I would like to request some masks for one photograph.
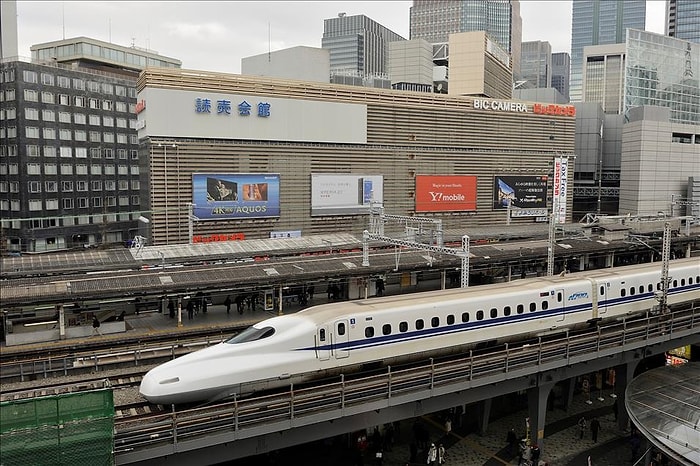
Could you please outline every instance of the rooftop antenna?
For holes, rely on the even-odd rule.
[[[269,21],[268,22],[268,62],[271,62],[271,25]]]

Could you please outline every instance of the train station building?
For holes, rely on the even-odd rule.
[[[546,223],[549,212],[554,211],[559,222],[571,221],[572,196],[568,187],[573,180],[575,115],[574,106],[389,90],[196,71],[149,68],[139,76],[137,106],[141,172],[148,174],[142,185],[143,214],[141,231],[151,245],[302,236],[346,232],[358,235],[367,228],[370,207],[381,205],[385,214],[428,217],[441,220],[445,229],[464,229],[470,226]]]

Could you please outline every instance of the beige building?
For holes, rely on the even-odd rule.
[[[449,81],[448,94],[454,96],[462,95],[479,96],[501,99],[508,99],[512,98],[513,80],[509,54],[483,31],[476,31],[453,34],[449,35]]]
[[[409,83],[425,85],[432,88],[433,82],[433,63],[432,56],[433,54],[432,45],[424,39],[415,39],[404,41],[396,41],[388,43],[388,55],[389,59],[388,72],[392,85],[399,83]]]
[[[150,203],[146,210],[149,244],[208,241],[350,232],[358,234],[367,229],[370,204],[381,203],[386,214],[426,216],[442,220],[444,229],[468,230],[476,225],[506,225],[510,211],[512,224],[546,221],[554,190],[561,205],[559,213],[570,219],[571,195],[567,188],[573,181],[573,164],[559,164],[562,155],[573,155],[575,123],[574,107],[368,88],[184,70],[146,69],[139,78],[138,119],[143,195]],[[512,200],[512,209],[507,209],[506,199]]]

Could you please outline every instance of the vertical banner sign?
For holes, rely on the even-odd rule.
[[[272,311],[274,308],[274,295],[273,297],[274,290],[265,290],[264,293],[264,307],[265,311]]]
[[[555,159],[554,168],[553,202],[553,213],[555,223],[566,223],[566,210],[567,188],[568,166],[568,159],[560,157]]]

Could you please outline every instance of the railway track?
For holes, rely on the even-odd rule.
[[[15,386],[3,386],[2,394],[0,394],[0,402],[17,401],[30,399],[38,397],[53,396],[107,388],[116,390],[139,387],[143,374],[149,369],[145,367],[131,373],[124,373],[110,377],[105,374],[99,377],[83,378],[73,381],[62,381],[54,383],[49,379],[32,384],[32,388],[27,388],[22,384]]]

